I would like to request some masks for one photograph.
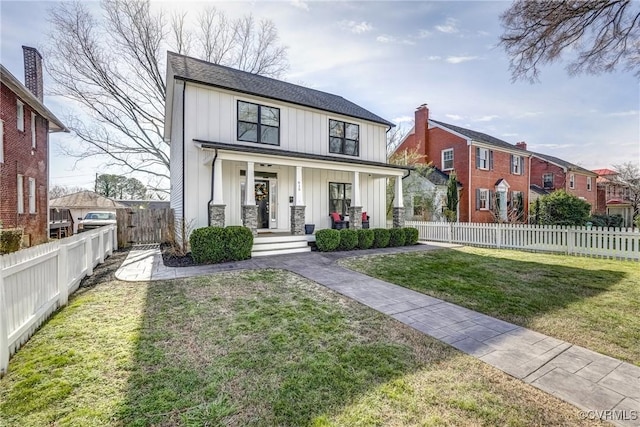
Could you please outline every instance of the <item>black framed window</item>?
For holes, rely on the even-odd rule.
[[[279,146],[280,109],[242,101],[238,101],[237,106],[237,137],[239,141],[253,142]]]
[[[337,212],[345,216],[348,215],[348,209],[351,203],[352,188],[352,184],[348,183],[341,183],[329,182],[329,212]]]
[[[549,173],[543,175],[543,188],[546,189],[551,189],[553,188],[553,184],[554,178],[553,174]]]
[[[359,156],[359,125],[335,120],[329,119],[329,152],[354,156]]]

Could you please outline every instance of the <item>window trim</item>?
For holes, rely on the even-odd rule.
[[[360,143],[360,125],[356,123],[347,122],[347,121],[329,118],[328,125],[328,133],[329,153],[334,154],[346,155],[353,157],[360,157],[360,153],[359,149]],[[357,127],[358,131],[357,139],[355,140],[356,146],[356,154],[351,154],[345,153],[345,149],[346,141],[355,141],[346,137],[346,125],[352,125]],[[332,136],[331,133],[331,121],[339,123],[342,123],[344,127],[344,137]],[[336,138],[341,140],[341,144],[342,150],[337,152],[331,150],[331,138]]]
[[[36,114],[33,112],[31,112],[31,125],[30,123],[31,129],[31,145],[34,150],[37,148],[36,137],[37,137],[36,130]]]
[[[480,188],[479,191],[479,200],[478,207],[479,205],[479,210],[484,211],[489,211],[490,209],[490,205],[489,200],[491,196],[490,195],[490,190],[488,189]],[[483,197],[482,199],[483,194],[486,195],[485,200],[484,198],[485,203],[485,207],[482,207],[482,205]]]
[[[554,174],[552,173],[544,173],[542,177],[542,188],[545,189],[553,189],[554,187]],[[545,178],[546,176],[550,176],[551,177],[550,182],[550,187],[546,187],[545,184]]]
[[[478,148],[478,152],[476,168],[482,170],[491,170],[490,159],[491,153],[490,155],[491,150],[487,148],[481,147],[476,147]],[[482,159],[482,152],[486,153],[486,157]],[[485,161],[485,167],[481,166],[481,161]]]
[[[571,189],[575,189],[575,174],[571,173],[569,176],[569,188]]]
[[[36,214],[37,212],[36,199],[36,182],[35,178],[29,176],[28,181],[28,192],[29,210],[29,214]]]
[[[524,159],[522,156],[516,155],[512,155],[511,174],[516,175],[523,175],[523,167]]]
[[[21,174],[17,174],[17,213],[20,214],[24,214],[24,176]]]
[[[449,148],[441,151],[441,157],[442,171],[449,171],[454,169],[454,150],[453,148]],[[451,160],[450,158],[451,163],[451,167],[449,168],[445,167],[445,154],[449,153],[450,152],[451,154]]]
[[[271,146],[280,146],[281,141],[280,137],[281,121],[281,112],[280,108],[248,101],[237,99],[236,106],[236,137],[237,141],[253,143]],[[258,107],[257,116],[257,122],[250,122],[240,119],[239,111],[240,103],[254,105]],[[262,107],[278,110],[278,126],[264,125],[261,122],[261,111]],[[240,134],[240,123],[253,124],[257,126],[256,141],[245,139],[241,139]],[[263,126],[277,129],[277,144],[272,144],[261,141],[262,131]]]
[[[16,107],[16,116],[17,120],[16,124],[18,132],[19,131],[24,131],[24,104],[21,100],[17,100]]]
[[[587,177],[587,191],[592,191],[592,177],[588,176],[590,177]]]
[[[353,190],[352,183],[348,182],[337,182],[331,181],[327,183],[329,186],[328,191],[328,206],[329,214],[331,214],[332,200],[342,200],[343,204],[344,212],[338,212],[341,214],[346,216],[349,212],[348,210],[351,205],[352,198],[346,198],[347,192],[347,186],[351,186],[351,193]],[[331,196],[331,184],[343,186],[344,193],[344,197],[341,199],[332,199]],[[346,201],[348,200],[348,207]]]

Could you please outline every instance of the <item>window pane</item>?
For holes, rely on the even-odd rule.
[[[348,140],[345,140],[344,154],[353,155],[358,155],[358,145],[357,141],[346,139]]]
[[[332,153],[342,153],[342,140],[341,138],[331,137],[330,140],[330,144],[329,151]]]
[[[238,124],[238,139],[244,141],[257,142],[257,124],[240,122]]]
[[[260,110],[261,112],[261,124],[264,125],[279,127],[279,111],[277,108],[273,108],[262,106]]]
[[[330,183],[330,198],[335,199],[343,199],[344,197],[344,186],[343,184],[335,183]]]
[[[354,124],[346,124],[346,138],[354,140],[358,140],[359,138],[359,126]]]
[[[336,120],[331,120],[329,121],[330,131],[330,136],[340,137],[344,137],[344,122],[334,121]]]
[[[330,203],[329,210],[331,212],[335,212],[342,213],[342,199],[330,199]]]
[[[278,127],[261,126],[261,142],[268,144],[277,145],[279,144],[278,137]]]
[[[344,185],[345,189],[345,192],[344,197],[347,199],[351,199],[352,189],[352,185],[350,184],[346,184]]]
[[[259,122],[258,121],[258,105],[242,102],[238,102],[238,120],[243,121],[255,123]]]

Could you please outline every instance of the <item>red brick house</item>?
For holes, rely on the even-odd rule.
[[[536,185],[549,192],[561,189],[588,202],[591,206],[591,213],[597,212],[597,201],[596,180],[598,176],[596,173],[561,159],[541,153],[532,153],[530,174],[531,184]],[[526,149],[526,144],[520,143],[524,144],[522,148]]]
[[[521,212],[519,221],[526,221],[529,192],[529,181],[530,153],[514,145],[489,135],[438,121],[429,119],[429,110],[426,105],[421,105],[415,112],[415,126],[398,147],[396,152],[417,150],[418,154],[423,155],[426,163],[430,162],[436,167],[447,174],[455,170],[459,182],[462,186],[459,203],[459,221],[464,222],[477,222],[486,223],[513,219],[513,213],[517,210]]]
[[[629,187],[620,181],[616,180],[617,172],[609,169],[599,169],[592,171],[599,176],[596,180],[597,206],[596,213],[604,215],[622,215],[624,222],[624,226],[631,227],[633,223],[634,212],[631,200]]]
[[[48,138],[49,132],[68,131],[65,127],[43,103],[43,88],[42,57],[36,49],[23,46],[25,70],[25,86],[0,63],[0,90],[1,94],[0,113],[0,220],[3,228],[24,228],[24,245],[29,246],[48,241],[48,163],[49,155]]]

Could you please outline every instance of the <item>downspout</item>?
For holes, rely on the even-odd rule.
[[[474,196],[477,192],[473,191],[472,182],[472,169],[471,165],[473,157],[472,154],[472,146],[471,141],[469,141],[468,166],[468,183],[469,181],[468,190],[468,223],[471,223],[472,214],[472,205],[471,200],[473,194]]]
[[[182,219],[183,225],[185,222],[185,107],[186,85],[186,80],[183,84],[182,105],[182,191],[181,189],[182,199],[181,203],[182,205]],[[182,236],[183,241],[185,236]]]
[[[218,156],[218,149],[215,149],[215,154],[211,164],[211,197],[207,205],[208,221],[209,226],[211,223],[211,211],[210,207],[213,202],[214,198],[215,171],[214,170],[216,161]]]

